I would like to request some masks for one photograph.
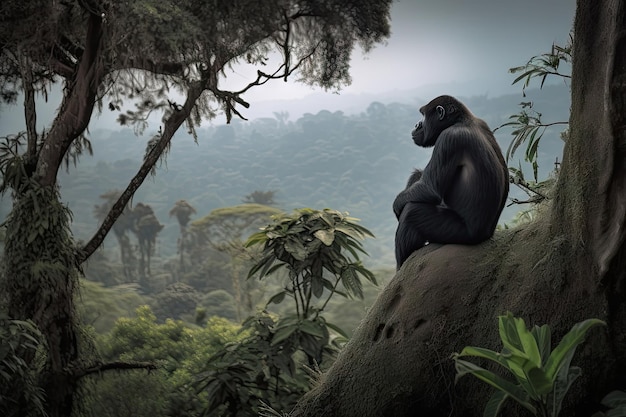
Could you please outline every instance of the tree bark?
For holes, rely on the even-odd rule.
[[[481,416],[492,388],[467,376],[455,383],[455,372],[450,355],[469,345],[501,351],[496,317],[508,311],[524,318],[529,325],[549,324],[553,332],[553,346],[577,322],[593,317],[606,320],[608,327],[594,329],[574,357],[574,365],[583,368],[583,377],[576,381],[566,397],[562,416],[588,416],[599,409],[599,400],[612,389],[624,389],[626,382],[626,309],[624,223],[626,218],[626,12],[621,0],[578,1],[575,21],[570,132],[552,205],[543,208],[537,222],[509,230],[500,231],[489,241],[477,246],[430,245],[414,253],[383,291],[337,360],[318,385],[299,402],[291,416],[465,416]],[[502,415],[517,415],[518,410],[512,407]]]
[[[57,173],[67,152],[73,141],[84,132],[90,121],[96,101],[97,91],[106,73],[106,68],[101,60],[102,18],[98,15],[90,14],[88,21],[85,49],[82,55],[75,75],[72,81],[67,83],[67,87],[58,115],[54,121],[43,146],[41,147],[36,169],[36,179],[41,186],[56,186]]]

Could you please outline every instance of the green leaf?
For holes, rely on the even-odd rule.
[[[291,238],[286,241],[284,245],[284,249],[292,255],[296,260],[300,261],[304,261],[307,256],[307,252],[305,246],[300,241],[295,238]]]
[[[605,417],[626,417],[626,405],[621,405],[607,411]]]
[[[553,384],[551,380],[547,378],[546,374],[543,369],[535,367],[531,367],[526,373],[529,384],[532,388],[533,394],[533,398],[537,400],[541,400],[541,397],[551,392],[553,388]]]
[[[286,293],[286,291],[281,291],[273,296],[268,300],[267,305],[274,303],[275,304],[279,304],[284,300]]]
[[[324,283],[323,278],[313,276],[311,279],[311,291],[313,295],[317,298],[318,298],[322,297],[324,290]]]
[[[324,333],[322,328],[319,322],[307,320],[303,320],[300,324],[300,331],[311,335],[315,337],[320,338],[324,337]]]
[[[323,347],[321,341],[317,338],[311,335],[307,334],[301,334],[300,341],[300,346],[305,353],[310,356],[317,359],[321,352]]]
[[[562,366],[569,367],[573,352],[579,344],[583,342],[587,331],[592,327],[596,325],[607,325],[602,320],[596,319],[589,319],[582,322],[575,324],[572,328],[562,339],[556,348],[552,352],[545,365],[546,374],[549,379],[554,382]]]
[[[279,344],[287,339],[293,335],[298,329],[297,323],[287,326],[277,329],[272,338],[271,345],[274,346]]]
[[[248,274],[247,278],[250,278],[255,275],[259,270],[264,269],[259,275],[259,279],[260,278],[266,275],[266,271],[276,258],[273,254],[269,254],[263,258],[256,264],[251,268]]]
[[[327,246],[331,246],[335,239],[335,235],[334,230],[330,229],[330,230],[321,229],[314,232],[313,235],[323,243]]]
[[[499,316],[499,331],[504,347],[509,350],[513,354],[520,356],[529,360],[534,366],[538,368],[542,366],[541,357],[537,343],[533,335],[529,332],[523,319],[514,317],[510,311],[507,315]]]
[[[477,347],[467,346],[458,354],[454,354],[455,361],[457,357],[472,356],[487,359],[492,361],[502,366],[509,371],[509,365],[505,358],[499,353],[485,348]]]
[[[619,406],[626,406],[626,392],[618,390],[612,391],[603,398],[601,402],[604,406],[611,408],[615,408]]]
[[[537,343],[538,348],[541,356],[541,363],[544,364],[549,356],[551,351],[551,331],[549,325],[543,325],[540,327],[535,325],[531,332]]]
[[[488,401],[486,405],[483,413],[483,417],[497,417],[502,407],[506,400],[509,396],[503,391],[497,390],[493,394]]]
[[[497,389],[505,393],[525,408],[534,414],[536,414],[536,408],[529,402],[527,394],[520,387],[485,369],[470,362],[455,358],[455,367],[457,371],[456,380],[467,374],[470,374]]]
[[[546,402],[551,411],[551,416],[559,416],[561,409],[563,400],[565,396],[572,384],[582,373],[581,369],[577,367],[563,367],[559,373],[555,382],[554,383],[552,392],[549,394]]]

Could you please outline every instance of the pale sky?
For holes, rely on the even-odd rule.
[[[395,90],[413,89],[427,85],[455,83],[472,94],[500,94],[506,91],[520,91],[519,86],[509,88],[513,77],[507,72],[510,67],[522,65],[531,57],[549,51],[553,42],[563,45],[568,39],[574,16],[576,0],[397,0],[392,7],[391,35],[386,46],[380,45],[364,57],[359,49],[355,52],[351,66],[352,84],[342,90],[341,94],[379,93]],[[270,84],[251,91],[245,96],[252,104],[256,101],[299,98],[320,91],[297,83],[277,80]],[[256,73],[254,69],[241,68],[227,78],[225,85],[241,86],[246,84],[246,75]]]
[[[416,98],[415,89],[420,88],[420,98],[428,99],[441,94],[460,96],[483,95],[496,96],[506,93],[520,93],[521,86],[510,86],[514,77],[507,72],[510,67],[522,65],[531,57],[549,51],[553,42],[563,45],[568,39],[574,16],[575,0],[396,0],[392,7],[391,36],[385,45],[379,45],[366,56],[358,49],[354,52],[351,67],[352,84],[342,89],[339,95],[326,92],[295,82],[296,76],[288,82],[276,80],[247,92],[243,98],[251,104],[251,109],[240,109],[247,118],[272,117],[274,112],[289,111],[292,120],[305,112],[317,113],[321,109],[359,111],[373,101],[406,101],[408,97]],[[22,103],[12,108],[3,107],[0,113],[0,133],[5,134],[24,129],[21,114]],[[239,67],[220,85],[238,90],[255,78],[256,67]],[[117,115],[105,110],[102,115],[93,119],[90,129],[101,127],[115,129],[119,126],[115,121]],[[51,116],[58,106],[53,93],[50,103],[40,104],[38,125],[50,123],[46,116]],[[158,129],[160,116],[156,116],[147,133],[151,134]],[[225,117],[221,114],[212,124],[225,124]],[[298,103],[282,101],[304,98],[308,96],[307,102]]]

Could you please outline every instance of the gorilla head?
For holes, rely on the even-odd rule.
[[[432,147],[443,130],[461,121],[464,116],[472,113],[465,106],[453,97],[445,95],[436,98],[419,109],[420,112],[423,116],[423,120],[418,123],[412,133],[412,138],[416,145],[424,147]]]

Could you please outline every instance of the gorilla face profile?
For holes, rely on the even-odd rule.
[[[509,187],[508,170],[499,146],[487,124],[475,116],[460,101],[450,96],[440,96],[419,109],[423,117],[412,132],[412,138],[415,144],[422,147],[434,147],[431,159],[423,171],[417,170],[410,177],[406,188],[396,198],[393,204],[394,212],[399,221],[395,242],[396,260],[398,270],[412,252],[428,243],[438,243],[477,244],[491,237],[507,198]]]
[[[441,105],[432,105],[435,101],[447,96],[443,96],[420,108],[420,112],[423,116],[423,120],[418,123],[412,133],[412,138],[416,145],[424,147],[433,147],[440,133],[446,128],[456,123],[459,112],[453,104],[449,104],[447,110]]]

